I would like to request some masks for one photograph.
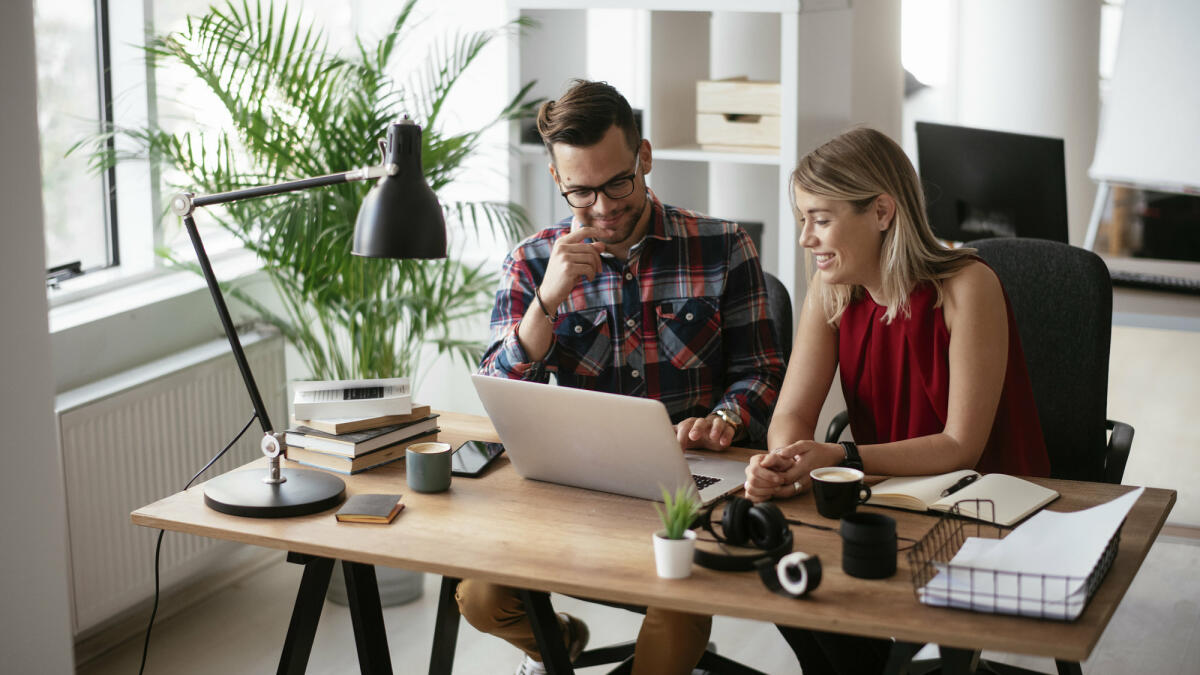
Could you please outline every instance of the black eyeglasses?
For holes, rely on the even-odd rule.
[[[602,192],[610,199],[616,200],[626,198],[634,192],[637,173],[640,166],[640,153],[638,153],[635,160],[635,164],[631,173],[616,178],[599,187],[580,187],[561,193],[571,207],[578,208],[586,208],[592,206],[598,198],[598,192]]]

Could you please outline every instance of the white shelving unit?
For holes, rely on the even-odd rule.
[[[902,88],[899,43],[899,0],[876,0],[854,4],[849,0],[632,1],[612,0],[573,2],[545,0],[509,0],[509,14],[537,22],[511,39],[509,83],[512,90],[535,79],[534,96],[555,99],[574,77],[612,81],[642,114],[644,135],[651,142],[654,161],[648,184],[664,202],[741,222],[759,222],[764,224],[760,254],[765,269],[784,280],[798,309],[804,290],[804,269],[787,192],[788,179],[801,154],[852,125],[866,123],[899,138]],[[777,154],[702,150],[696,143],[696,81],[736,76],[782,83],[781,146]],[[546,170],[548,158],[540,143],[520,145],[520,126],[513,124],[512,141],[520,146],[510,165],[511,199],[527,208],[536,227],[544,227],[570,214]],[[588,28],[600,21],[611,30],[615,19],[629,31],[602,33]],[[613,41],[613,58],[605,57],[605,40]],[[630,58],[636,76],[627,77]]]

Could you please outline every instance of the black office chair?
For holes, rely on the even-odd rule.
[[[772,323],[772,330],[783,359],[785,367],[789,361],[795,327],[793,323],[792,301],[786,286],[774,275],[764,272],[767,293],[768,309],[768,315]]]
[[[1120,484],[1135,430],[1128,424],[1106,419],[1109,355],[1112,319],[1112,286],[1107,266],[1096,254],[1083,249],[1042,239],[984,239],[969,243],[999,276],[1012,305],[1051,464],[1051,477]],[[837,442],[849,422],[845,410],[830,423],[826,433],[826,442]]]
[[[1106,264],[1093,252],[1061,243],[1038,239],[1000,238],[980,240],[968,243],[997,274],[1011,303],[1023,349],[1054,478],[1120,484],[1135,431],[1130,425],[1106,419],[1106,410],[1112,318],[1112,284]],[[826,442],[837,442],[849,421],[844,410],[828,426]],[[937,667],[936,661],[914,662],[908,672],[917,674]],[[1059,673],[1080,673],[1078,663],[1057,662]],[[1003,665],[1003,673],[1032,673],[1036,672]],[[909,659],[920,645],[907,645]],[[954,658],[969,658],[956,649]],[[905,659],[894,651],[897,662]]]

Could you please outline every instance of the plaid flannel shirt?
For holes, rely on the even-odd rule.
[[[650,192],[652,219],[647,236],[632,248],[627,261],[602,253],[602,271],[594,280],[582,280],[558,309],[550,350],[541,361],[531,362],[517,339],[517,328],[526,311],[539,311],[533,289],[542,283],[554,242],[579,224],[569,218],[524,240],[506,258],[491,320],[490,341],[478,371],[486,375],[546,382],[553,372],[559,385],[658,399],[664,403],[674,424],[688,417],[703,417],[722,407],[738,413],[751,441],[763,440],[782,380],[783,362],[768,319],[765,284],[757,254],[746,232],[734,224],[663,204]]]

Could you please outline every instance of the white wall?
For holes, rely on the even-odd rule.
[[[0,429],[4,429],[3,469],[0,473],[0,537],[4,552],[0,559],[0,594],[4,608],[0,618],[0,652],[5,660],[0,669],[15,673],[68,673],[74,671],[67,588],[65,498],[52,424],[53,373],[51,369],[44,276],[44,252],[36,107],[36,79],[31,0],[14,0],[0,4],[0,63],[5,63],[0,104],[0,145],[5,151],[0,168],[0,203],[4,203],[3,243],[0,247],[0,306],[4,314],[0,353]]]
[[[1100,2],[1046,2],[1042,0],[973,0],[959,4],[957,95],[957,124],[1063,138],[1065,144],[1070,242],[1082,245],[1096,188],[1086,173],[1093,157],[1099,117],[1099,65]]]
[[[901,43],[901,9],[899,0],[856,0],[853,4],[853,36],[855,47],[852,70],[853,86],[852,92],[853,122],[870,126],[897,140],[901,138],[903,91],[903,71],[900,63]]]

